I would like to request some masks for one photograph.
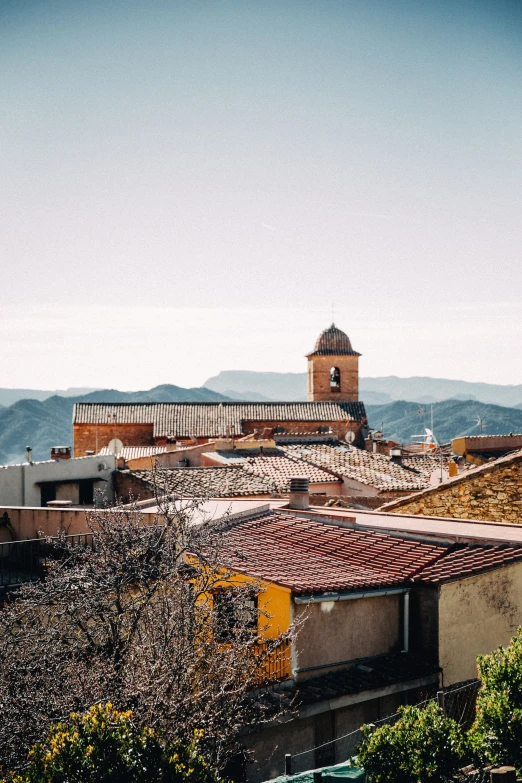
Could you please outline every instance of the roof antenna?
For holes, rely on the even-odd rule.
[[[334,324],[335,316],[334,307],[334,303],[333,301],[331,306],[332,314],[332,327]]]

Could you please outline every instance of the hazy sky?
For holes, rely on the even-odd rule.
[[[416,0],[257,0],[251,2],[130,0],[96,2],[0,0],[0,386],[47,388],[82,385],[146,388],[161,382],[196,386],[221,369],[301,371],[318,332],[334,318],[362,354],[362,375],[426,375],[522,384],[522,1]]]

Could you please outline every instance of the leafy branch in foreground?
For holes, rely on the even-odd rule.
[[[119,712],[109,703],[94,706],[84,715],[72,714],[68,723],[52,724],[45,742],[36,744],[29,753],[29,766],[25,773],[12,775],[6,783],[119,783],[219,783],[219,779],[198,752],[198,741],[202,734],[197,732],[188,746],[177,739],[166,742],[160,733],[149,728],[138,728],[134,725],[132,712]]]

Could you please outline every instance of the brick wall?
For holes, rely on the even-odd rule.
[[[114,438],[121,440],[124,446],[154,446],[153,424],[117,424],[111,423],[98,425],[90,424],[75,424],[73,428],[74,444],[74,457],[85,456],[87,450],[91,450],[96,453],[110,442]]]
[[[387,504],[381,509],[395,513],[450,517],[522,524],[522,455],[515,458],[505,458],[498,463],[480,468],[473,472],[450,481],[432,490],[422,492],[410,499]]]
[[[308,401],[358,401],[358,356],[311,356],[308,361]],[[338,367],[340,371],[340,391],[332,392],[330,384],[330,371],[333,366]]]

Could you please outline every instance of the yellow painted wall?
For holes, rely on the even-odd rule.
[[[445,686],[477,676],[476,655],[490,653],[501,644],[506,646],[522,621],[522,562],[455,582],[446,583],[440,587],[439,608],[439,663],[443,670]]]
[[[269,616],[265,624],[267,628],[262,630],[261,637],[268,639],[275,638],[279,635],[288,631],[291,624],[291,593],[290,589],[266,582],[259,582],[261,591],[259,597],[258,604],[258,608]],[[225,586],[229,586],[235,582],[239,584],[250,583],[255,583],[256,581],[253,577],[238,573],[224,583]],[[263,624],[263,618],[260,618],[260,624]]]

